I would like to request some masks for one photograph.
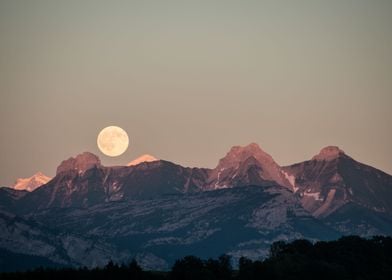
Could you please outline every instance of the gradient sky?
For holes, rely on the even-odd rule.
[[[339,0],[279,1],[145,1],[38,1],[0,0],[0,126],[1,130],[0,185],[10,185],[16,178],[30,176],[39,170],[52,177],[61,161],[86,150],[98,154],[105,165],[125,164],[141,154],[147,153],[187,166],[214,167],[231,146],[256,142],[280,164],[284,165],[309,159],[326,145],[337,145],[357,160],[374,166],[391,174],[392,168],[392,1]],[[109,125],[117,125],[129,132],[130,148],[123,156],[111,159],[100,153],[96,145],[96,137],[101,129]]]

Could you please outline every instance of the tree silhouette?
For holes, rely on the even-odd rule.
[[[70,279],[75,280],[80,279],[87,280],[91,279],[152,280],[235,280],[254,280],[258,279],[289,280],[312,280],[317,279],[324,280],[345,280],[349,279],[368,280],[389,280],[392,274],[392,237],[377,236],[367,239],[356,236],[347,236],[335,241],[322,241],[314,243],[307,240],[298,240],[288,243],[280,241],[272,244],[268,259],[253,261],[244,257],[239,259],[238,268],[238,273],[233,273],[230,256],[223,255],[216,259],[203,260],[194,256],[187,256],[175,262],[170,272],[161,272],[143,271],[135,259],[126,265],[119,265],[110,260],[105,267],[89,269],[85,267],[79,269],[67,268],[56,269],[50,268],[45,269],[41,267],[29,272],[0,273],[0,280],[36,279],[43,280],[52,279],[61,280]]]

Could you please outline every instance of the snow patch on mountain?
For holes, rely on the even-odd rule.
[[[319,201],[323,201],[323,198],[320,197],[320,192],[305,192],[304,191],[303,196],[311,197],[316,200]]]
[[[284,175],[287,180],[291,185],[293,189],[293,192],[296,193],[299,189],[300,188],[296,187],[296,183],[295,185],[296,179],[294,175],[291,175],[286,172],[282,170],[283,175]]]
[[[140,163],[149,162],[159,161],[160,160],[151,155],[147,154],[145,154],[135,159],[126,165],[129,166],[134,166],[140,164]]]
[[[37,173],[30,177],[26,178],[22,178],[18,179],[12,187],[13,189],[18,190],[25,190],[31,192],[43,185],[49,182],[52,178],[45,175],[41,172],[37,172]]]

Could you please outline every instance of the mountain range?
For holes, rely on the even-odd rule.
[[[55,266],[92,266],[103,265],[109,261],[126,262],[134,258],[146,269],[168,269],[177,258],[190,254],[205,258],[217,256],[224,253],[231,255],[235,260],[242,256],[254,259],[267,257],[269,247],[273,241],[305,238],[312,240],[331,240],[343,235],[357,234],[362,236],[392,235],[392,176],[370,166],[357,162],[337,147],[331,146],[323,149],[310,160],[288,166],[279,166],[272,157],[255,143],[243,147],[234,146],[214,169],[185,167],[147,155],[136,160],[125,166],[104,167],[97,156],[87,152],[65,160],[58,166],[55,178],[40,181],[43,185],[31,187],[28,182],[24,187],[0,188],[0,270],[11,269],[4,265],[7,258],[16,257],[27,260],[14,269],[30,268],[38,265]]]

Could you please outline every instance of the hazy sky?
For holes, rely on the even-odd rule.
[[[99,155],[105,165],[125,164],[141,154],[147,153],[187,166],[214,167],[231,146],[257,142],[282,165],[309,159],[325,145],[338,145],[356,159],[392,174],[392,1],[347,1],[343,0],[275,1],[199,1],[37,1],[0,0],[0,125],[1,129],[0,162],[0,185],[10,185],[16,178],[30,176],[38,170],[52,176],[61,161],[84,151],[90,151]],[[116,124],[128,131],[131,148],[122,156],[111,160],[99,152],[96,145],[96,137],[102,127]]]

